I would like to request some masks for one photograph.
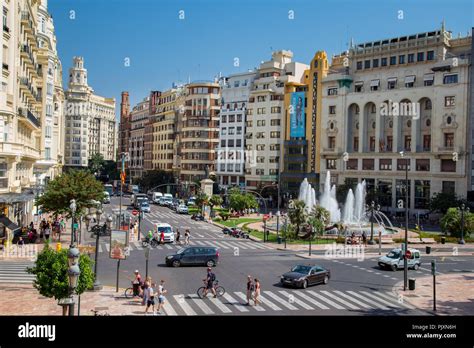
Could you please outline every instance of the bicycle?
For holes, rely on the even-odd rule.
[[[197,291],[197,295],[202,299],[208,296],[207,295],[209,293],[213,294],[212,293],[212,291],[207,291],[206,295],[205,297],[204,294],[207,287],[207,283],[204,279],[204,282],[205,286],[200,287]],[[214,284],[214,288],[216,292],[216,296],[219,297],[223,296],[225,293],[225,288],[221,286],[218,285],[218,281],[215,281]]]
[[[109,308],[107,307],[97,307],[94,309],[90,309],[92,310],[90,311],[94,313],[94,316],[109,316],[111,315],[107,312],[105,311]],[[102,311],[104,311],[104,313],[98,313]]]
[[[143,296],[144,295],[140,294],[140,290],[138,290],[138,294],[137,295],[134,291],[133,285],[133,281],[132,283],[132,287],[127,288],[124,293],[124,295],[126,298],[130,298],[137,297],[143,298]],[[139,286],[140,288],[140,285]]]

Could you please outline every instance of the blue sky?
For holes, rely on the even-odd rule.
[[[153,90],[167,90],[173,82],[186,82],[189,76],[192,80],[211,79],[220,72],[224,75],[243,71],[257,67],[260,62],[270,58],[272,50],[285,49],[293,51],[295,60],[307,64],[317,50],[325,50],[329,56],[346,50],[351,37],[358,43],[437,29],[441,27],[442,19],[446,20],[446,27],[456,35],[461,32],[464,36],[473,25],[474,12],[472,0],[250,0],[49,0],[49,11],[53,16],[66,89],[68,72],[74,55],[84,56],[89,83],[99,95],[116,98],[118,115],[121,91],[129,90],[132,106]],[[234,57],[239,57],[240,67],[234,67]],[[289,11],[293,11],[295,19],[289,19]],[[130,58],[130,66],[125,66],[125,58]],[[179,19],[180,11],[184,11],[184,19]],[[403,11],[403,19],[399,19],[399,11]],[[71,19],[71,10],[75,15],[75,19]]]

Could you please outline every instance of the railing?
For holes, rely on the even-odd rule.
[[[2,68],[6,70],[9,70],[9,65],[5,63],[2,63]]]
[[[8,178],[0,178],[0,189],[8,188]]]
[[[34,124],[38,127],[42,126],[41,125],[41,124],[37,117],[29,110],[27,110],[27,118]]]
[[[3,31],[9,33],[10,31],[9,27],[5,25],[3,25]]]

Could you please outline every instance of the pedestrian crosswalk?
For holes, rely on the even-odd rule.
[[[35,265],[31,262],[15,261],[5,261],[0,263],[0,283],[30,284],[35,280],[35,276],[27,273],[26,269]]]
[[[232,251],[239,250],[266,250],[273,249],[272,247],[261,243],[249,241],[228,241],[224,242],[219,240],[219,241],[191,240],[189,246],[199,246],[216,247],[222,250]],[[152,249],[165,250],[178,250],[184,247],[184,244],[171,244],[158,245]],[[143,250],[142,242],[136,240],[130,242],[129,247],[130,252],[137,250]],[[110,252],[110,247],[109,243],[99,243],[99,253],[104,252]]]
[[[239,313],[243,314],[280,312],[287,309],[297,314],[301,311],[312,311],[323,314],[327,311],[333,310],[348,311],[360,311],[360,312],[377,310],[384,311],[391,311],[395,314],[399,310],[417,309],[412,305],[396,298],[394,293],[382,291],[352,291],[330,290],[285,290],[263,291],[258,306],[246,306],[247,298],[245,293],[240,291],[226,292],[222,297],[216,298],[210,296],[203,300],[195,294],[184,294],[174,295],[167,298],[164,307],[165,315],[183,315],[187,316],[232,314]]]

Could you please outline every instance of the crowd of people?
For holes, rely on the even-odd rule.
[[[33,221],[27,226],[22,227],[20,232],[17,236],[16,244],[20,246],[26,243],[32,244],[50,240],[50,238],[54,241],[59,241],[61,234],[65,233],[66,225],[66,219],[62,217],[53,218],[49,217],[50,218],[43,218],[37,227]]]
[[[153,315],[160,314],[165,302],[165,294],[168,292],[165,288],[165,280],[161,279],[158,287],[155,281],[149,276],[143,281],[141,276],[138,270],[135,270],[134,274],[135,276],[132,282],[134,295],[135,297],[142,298],[142,305],[146,306],[145,314],[147,314],[151,306]],[[155,311],[155,305],[157,306]]]

